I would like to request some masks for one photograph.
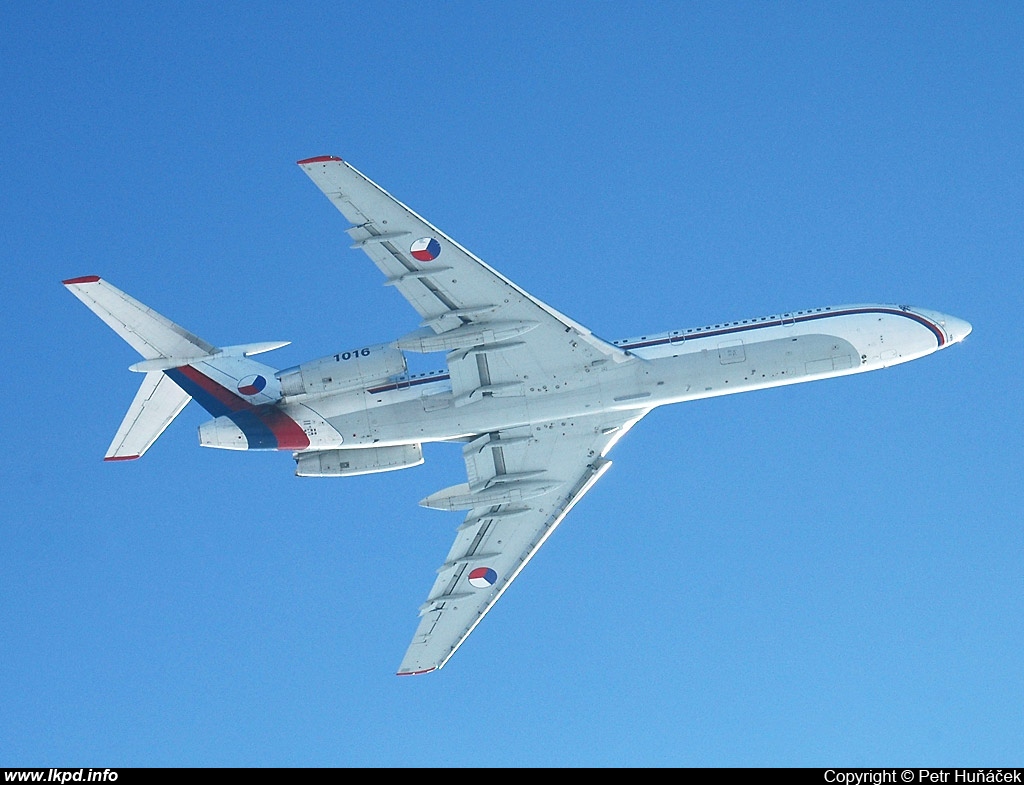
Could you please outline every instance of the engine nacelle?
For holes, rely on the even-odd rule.
[[[404,354],[392,343],[375,345],[338,353],[277,372],[276,377],[280,380],[282,396],[316,395],[361,390],[375,383],[386,381],[391,377],[405,372],[407,368]]]
[[[301,477],[346,476],[383,472],[407,468],[423,463],[423,458],[421,444],[412,444],[378,447],[326,450],[296,454],[296,475]]]

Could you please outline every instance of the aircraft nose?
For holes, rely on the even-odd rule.
[[[972,330],[972,326],[969,322],[947,314],[936,311],[917,308],[915,311],[939,327],[945,334],[947,338],[945,345],[950,345],[961,342]]]
[[[969,335],[973,329],[971,324],[965,320],[950,316],[944,315],[940,323],[947,334],[951,343],[957,343],[961,341]]]

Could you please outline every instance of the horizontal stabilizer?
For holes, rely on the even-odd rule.
[[[85,276],[63,281],[65,287],[146,359],[177,357],[188,358],[213,354],[217,348],[164,317],[97,276]]]
[[[141,457],[192,398],[162,372],[151,372],[146,374],[140,387],[105,456],[105,461],[129,460]]]

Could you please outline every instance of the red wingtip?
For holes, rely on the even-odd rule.
[[[62,284],[67,285],[79,284],[96,282],[100,280],[100,276],[92,275],[90,276],[85,276],[69,279],[62,281]]]
[[[324,156],[319,156],[297,161],[297,165],[304,165],[320,162],[337,161],[342,161],[341,157],[326,155]]]
[[[114,456],[104,457],[104,461],[110,462],[117,461],[124,461],[135,460],[141,457],[138,455],[128,455],[124,456]]]

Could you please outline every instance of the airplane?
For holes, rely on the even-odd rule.
[[[322,155],[297,162],[351,225],[352,247],[363,251],[422,318],[420,326],[391,342],[351,348],[280,371],[250,358],[288,344],[280,341],[216,347],[157,313],[96,275],[63,280],[63,284],[143,357],[129,369],[144,374],[141,385],[106,454],[107,462],[139,459],[192,398],[214,418],[199,427],[199,445],[225,450],[291,450],[299,477],[350,476],[409,468],[423,463],[423,443],[461,443],[467,479],[422,499],[423,507],[466,513],[422,607],[417,628],[397,675],[420,675],[443,667],[573,507],[610,468],[609,451],[647,412],[664,405],[871,371],[910,361],[963,341],[973,327],[962,319],[914,306],[869,304],[822,307],[608,342],[520,288],[340,158]],[[444,370],[419,374],[409,373],[406,353],[444,353]]]

